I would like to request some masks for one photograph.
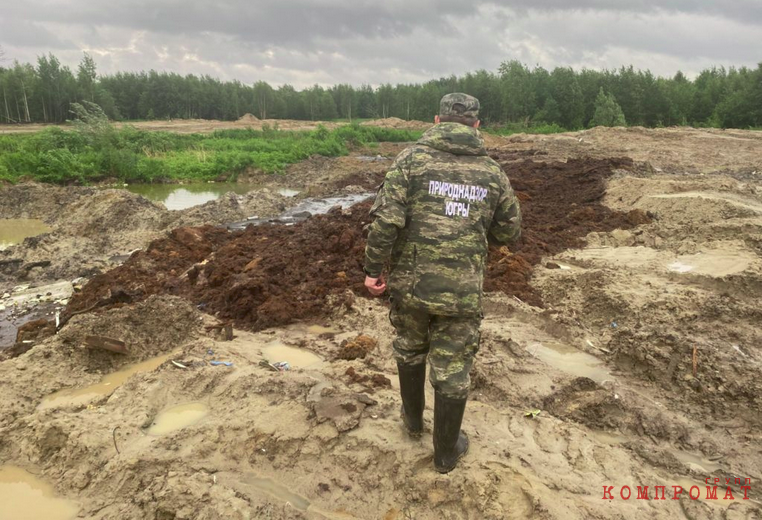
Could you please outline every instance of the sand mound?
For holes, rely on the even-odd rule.
[[[0,281],[8,280],[14,282],[20,279],[36,281],[90,277],[111,267],[127,254],[142,248],[171,229],[184,226],[218,225],[244,220],[252,216],[267,217],[280,213],[286,208],[288,198],[267,189],[253,191],[243,195],[229,193],[205,204],[180,211],[169,211],[162,205],[125,190],[72,187],[62,188],[44,185],[31,184],[14,186],[0,191],[0,218],[41,218],[51,225],[52,231],[35,237],[27,238],[23,243],[0,252]],[[41,265],[41,267],[27,268],[31,265]]]
[[[70,205],[84,197],[95,195],[97,189],[88,187],[63,187],[37,183],[24,183],[0,188],[0,218],[4,219],[23,218],[32,218],[41,219],[50,224],[55,223],[67,211]]]
[[[255,116],[249,113],[246,113],[237,120],[237,122],[242,123],[251,123],[260,122],[261,120]]]

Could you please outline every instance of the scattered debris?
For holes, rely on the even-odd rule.
[[[378,344],[377,340],[367,335],[361,334],[351,340],[346,340],[342,341],[339,351],[337,355],[337,359],[352,360],[359,359],[364,359],[372,350],[376,348]]]
[[[350,395],[334,395],[324,396],[313,405],[313,410],[318,423],[328,421],[332,422],[339,432],[345,432],[355,428],[359,425],[362,414],[367,404],[357,398],[364,394]]]
[[[267,368],[272,371],[277,372],[281,371],[280,370],[280,369],[266,360],[261,360],[258,365]]]
[[[348,367],[344,374],[349,378],[349,383],[358,383],[363,385],[371,391],[374,388],[392,388],[391,380],[383,374],[363,375],[358,374],[354,367]]]
[[[93,335],[87,335],[85,338],[85,342],[88,347],[101,349],[122,354],[129,354],[129,352],[124,341],[103,336]]]
[[[217,335],[217,339],[220,341],[230,341],[234,338],[233,331],[233,326],[232,322],[228,321],[227,322],[205,326],[205,330],[208,332],[215,331]]]

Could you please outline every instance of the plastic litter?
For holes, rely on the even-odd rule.
[[[541,410],[537,409],[532,409],[534,410],[529,410],[524,412],[524,416],[527,417],[535,418],[541,414]]]
[[[215,360],[208,362],[213,366],[218,366],[223,365],[229,367],[233,366],[233,364],[232,362],[222,361],[213,361]]]
[[[280,372],[283,371],[287,371],[291,368],[289,362],[279,362],[271,363],[266,360],[260,360],[259,365],[272,371]]]

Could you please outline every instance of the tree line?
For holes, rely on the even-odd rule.
[[[711,67],[692,80],[679,71],[672,78],[658,77],[650,72],[627,67],[616,70],[575,70],[564,67],[548,70],[539,66],[531,68],[516,60],[504,62],[495,73],[484,70],[429,81],[421,84],[384,84],[377,87],[340,84],[327,88],[317,85],[301,90],[287,84],[276,88],[261,80],[251,85],[236,81],[223,81],[210,76],[184,75],[167,72],[122,72],[112,75],[98,75],[94,60],[86,53],[75,71],[64,65],[52,54],[38,57],[37,63],[0,63],[0,121],[7,123],[60,123],[70,118],[70,104],[85,101],[99,104],[111,120],[131,120],[189,118],[235,120],[248,112],[264,119],[324,120],[392,117],[430,121],[438,111],[439,100],[444,94],[459,91],[478,96],[482,105],[481,116],[487,125],[516,124],[524,126],[555,124],[567,129],[578,129],[596,125],[636,125],[652,127],[682,125],[745,128],[762,127],[762,63],[755,68]]]

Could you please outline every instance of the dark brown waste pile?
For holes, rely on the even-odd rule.
[[[169,237],[153,242],[146,251],[137,252],[122,266],[96,277],[72,298],[64,316],[144,299],[151,294],[163,293],[184,296],[202,309],[240,327],[255,330],[326,315],[330,312],[325,299],[330,295],[340,295],[349,304],[353,294],[364,295],[362,266],[369,201],[342,212],[338,209],[293,226],[263,226],[232,233],[215,227],[181,228],[173,231]],[[529,284],[532,268],[545,256],[583,245],[586,233],[633,227],[649,220],[643,213],[624,214],[609,210],[600,203],[605,190],[605,180],[615,168],[625,167],[631,160],[571,160],[566,163],[536,163],[529,160],[504,165],[522,203],[524,233],[520,243],[512,247],[513,253],[504,248],[491,251],[486,284],[487,291],[502,291],[535,305],[542,305],[540,297]]]
[[[567,162],[534,162],[530,160],[507,163],[502,159],[514,159],[510,154],[504,157],[493,156],[504,168],[521,203],[523,223],[521,241],[510,248],[512,253],[505,248],[491,250],[485,284],[485,291],[501,291],[519,298],[535,306],[542,306],[541,299],[529,283],[533,267],[541,261],[542,257],[555,255],[567,249],[583,247],[585,243],[584,237],[592,231],[605,232],[617,229],[629,229],[650,221],[647,215],[639,210],[624,213],[611,210],[600,203],[606,191],[605,180],[610,176],[613,169],[632,168],[632,159],[571,159]]]
[[[327,313],[325,302],[327,295],[345,293],[348,289],[360,294],[363,284],[362,263],[365,243],[361,230],[367,221],[370,201],[346,211],[334,210],[326,215],[314,217],[293,226],[251,226],[245,230],[231,233],[224,229],[211,227],[176,229],[168,238],[155,241],[143,252],[134,253],[124,265],[96,277],[71,299],[64,317],[86,310],[116,303],[141,300],[151,294],[164,293],[187,297],[200,308],[225,320],[232,320],[236,326],[257,330]]]

